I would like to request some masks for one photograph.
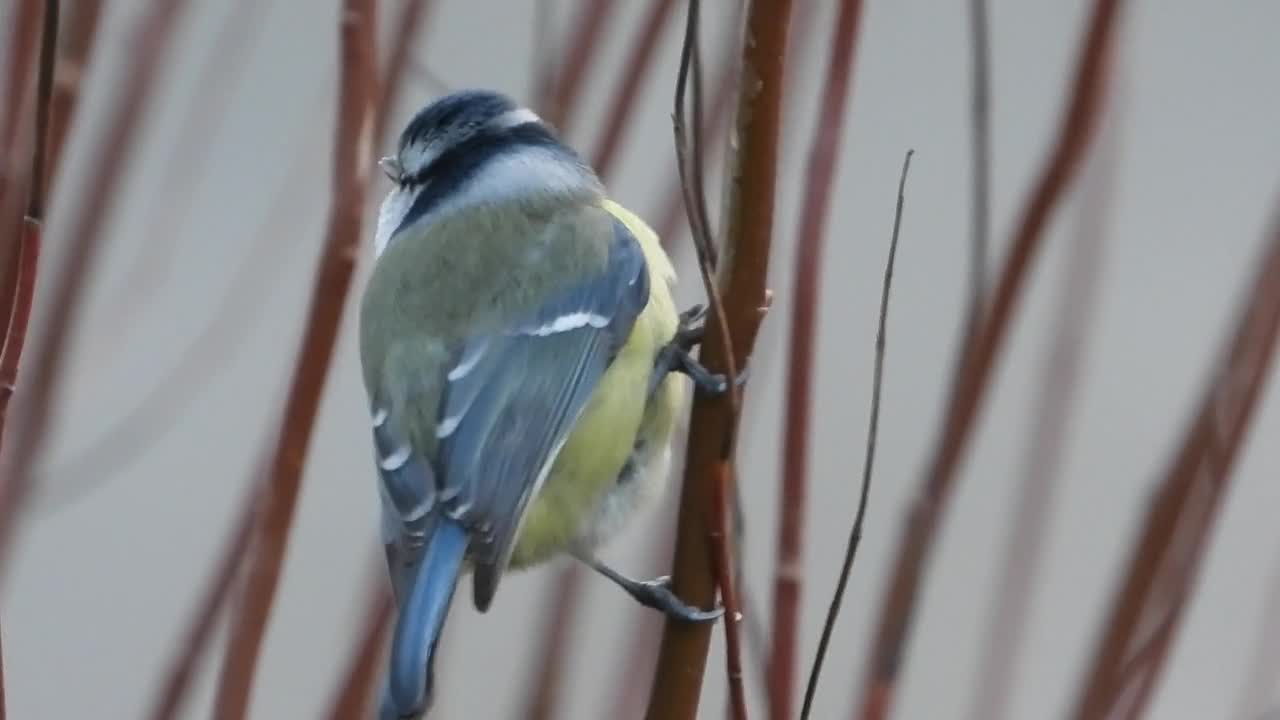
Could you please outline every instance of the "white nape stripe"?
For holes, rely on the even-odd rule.
[[[388,417],[388,411],[384,408],[377,408],[372,419],[373,428],[379,428],[385,423]]]
[[[463,415],[461,412],[460,414],[444,419],[437,424],[435,432],[437,438],[442,439],[452,434],[458,426]]]
[[[490,121],[489,125],[496,128],[505,129],[529,123],[540,123],[541,119],[536,113],[527,108],[520,108],[508,111]]]
[[[602,328],[608,325],[610,318],[595,313],[581,312],[575,312],[558,317],[551,321],[527,332],[527,334],[538,336],[545,336],[577,329],[588,325],[597,328]]]
[[[482,166],[466,183],[446,196],[427,213],[415,219],[414,228],[425,228],[440,219],[465,209],[537,196],[582,196],[602,193],[602,187],[590,170],[566,157],[544,148],[523,146],[493,158]],[[396,188],[383,200],[374,246],[379,254],[385,249],[411,209],[415,198],[415,189]]]
[[[406,444],[399,447],[390,455],[380,460],[379,464],[382,469],[388,471],[395,471],[402,467],[408,460],[411,454],[411,448]]]

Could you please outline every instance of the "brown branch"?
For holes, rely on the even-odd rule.
[[[699,359],[713,372],[730,372],[730,367],[743,367],[752,352],[766,302],[766,283],[772,231],[784,62],[791,3],[787,0],[752,0],[747,11],[746,41],[742,45],[742,86],[737,116],[737,154],[731,157],[727,178],[725,250],[717,284],[723,292],[724,308],[732,313],[721,316],[731,331],[733,357],[720,332],[707,333]],[[726,608],[726,636],[736,623],[729,563],[722,562],[728,546],[723,526],[712,528],[709,523],[724,519],[731,475],[725,463],[737,420],[732,411],[731,392],[723,397],[697,397],[694,402],[673,565],[673,590],[688,603],[707,608],[715,602],[716,579],[707,568],[707,543],[714,530],[720,535],[721,579],[729,578],[729,586],[720,588]],[[647,713],[649,720],[691,720],[696,716],[711,630],[708,624],[688,624],[669,620],[665,623],[658,667]]]
[[[435,6],[435,0],[404,0],[401,11],[395,22],[396,33],[379,83],[379,93],[375,103],[375,123],[373,136],[375,144],[389,143],[392,139],[387,136],[392,111],[399,103],[403,94],[412,55],[425,21]]]
[[[334,698],[329,704],[331,709],[330,720],[345,720],[367,716],[380,661],[379,653],[393,617],[394,604],[385,582],[385,566],[380,558],[372,564],[374,571],[368,584],[370,591],[365,606],[364,621],[356,643],[349,654],[349,660]]]
[[[1235,331],[1209,377],[1207,389],[1178,450],[1159,483],[1113,604],[1073,717],[1088,718],[1110,716],[1125,698],[1129,718],[1140,716],[1167,657],[1200,566],[1217,512],[1227,491],[1235,461],[1268,378],[1280,322],[1280,203],[1249,294],[1240,311]],[[1152,647],[1142,663],[1133,659],[1146,646]],[[1147,628],[1161,628],[1153,636]]]
[[[1087,329],[1094,316],[1103,239],[1113,194],[1119,146],[1114,108],[1108,121],[1111,127],[1102,131],[1099,146],[1081,180],[1081,197],[1075,213],[1075,231],[1067,249],[1068,259],[1039,381],[1039,391],[1032,394],[1034,424],[1023,456],[1011,527],[1008,532],[995,596],[987,618],[984,655],[970,719],[975,720],[999,720],[1007,716],[1007,702],[1030,609],[1032,594],[1050,519],[1050,511],[1062,470],[1064,446],[1068,433],[1087,340]],[[1125,97],[1108,93],[1108,102]]]
[[[208,649],[219,617],[229,598],[249,547],[256,509],[265,483],[265,457],[258,463],[254,481],[241,504],[241,509],[230,534],[224,542],[221,554],[201,598],[189,620],[177,653],[168,666],[167,676],[148,715],[151,720],[170,720],[178,716],[188,695],[193,679]]]
[[[245,716],[261,647],[287,549],[288,536],[296,508],[307,451],[359,251],[360,227],[372,160],[372,101],[376,80],[375,29],[375,0],[345,0],[340,22],[342,64],[333,155],[333,180],[328,233],[312,291],[305,334],[295,360],[292,382],[271,464],[270,485],[259,511],[249,573],[240,606],[236,609],[228,650],[223,663],[215,709],[219,718],[238,720]]]
[[[8,74],[4,88],[5,107],[0,115],[0,257],[6,260],[0,268],[0,301],[9,302],[17,285],[16,273],[4,272],[10,265],[10,259],[17,258],[17,247],[24,232],[20,219],[20,210],[27,196],[28,169],[24,156],[27,148],[22,132],[29,92],[32,66],[36,53],[41,4],[40,0],[27,0],[13,10],[7,56]],[[0,307],[0,316],[7,322],[12,312],[11,306]]]
[[[1111,37],[1121,0],[1095,0],[1067,105],[1052,152],[1033,189],[1010,245],[1011,249],[995,287],[984,304],[986,311],[973,342],[966,344],[961,368],[951,389],[943,431],[910,508],[897,553],[896,564],[881,605],[871,657],[861,691],[861,706],[854,716],[872,720],[888,717],[923,576],[969,439],[977,423],[979,411],[1031,265],[1043,243],[1043,230],[1082,162],[1092,138],[1102,104],[1100,85],[1106,71]]]
[[[59,52],[55,68],[54,90],[51,104],[48,173],[49,179],[56,178],[61,163],[62,153],[77,107],[83,78],[86,73],[88,59],[93,49],[101,14],[102,0],[76,0],[65,11]]]
[[[540,109],[547,114],[548,122],[559,130],[561,135],[567,137],[570,132],[570,123],[574,119],[576,106],[584,88],[588,69],[595,65],[594,59],[610,17],[620,4],[614,0],[583,0],[585,5],[580,13],[568,46],[556,67],[552,79],[544,80],[544,87],[552,88],[550,107]]]
[[[807,685],[800,718],[804,720],[810,716],[821,671],[847,587],[853,565],[863,532],[863,527],[868,505],[876,452],[883,381],[883,371],[887,340],[887,325],[889,301],[905,199],[905,185],[914,151],[909,149],[905,155],[898,184],[897,199],[889,248],[882,285],[876,341],[869,420],[859,501],[848,540],[841,569],[824,624]]]
[[[804,558],[803,539],[808,498],[809,422],[813,412],[812,393],[823,259],[832,189],[841,148],[862,7],[861,0],[842,0],[832,31],[829,59],[811,145],[796,238],[797,244],[792,293],[786,409],[784,425],[777,550],[773,600],[772,638],[769,665],[769,717],[775,720],[788,720],[793,717]]]
[[[68,357],[67,342],[80,310],[80,298],[101,245],[97,240],[100,229],[107,225],[111,195],[128,164],[139,116],[145,107],[156,70],[164,65],[163,56],[174,25],[185,2],[158,3],[142,16],[131,45],[137,49],[110,113],[102,139],[94,149],[87,176],[95,180],[82,198],[65,242],[67,249],[62,267],[53,276],[47,331],[42,333],[33,349],[29,379],[13,451],[0,477],[0,568],[6,562],[17,519],[30,491],[32,465],[42,450],[63,365]]]

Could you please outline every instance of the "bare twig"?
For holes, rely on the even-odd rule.
[[[1102,258],[1102,244],[1115,177],[1118,142],[1114,109],[1109,119],[1110,133],[1105,128],[1081,182],[1081,196],[1076,214],[1074,238],[1068,246],[1068,264],[1056,308],[1057,319],[1045,350],[1039,393],[1033,393],[1035,421],[1021,466],[1022,482],[1018,490],[1003,557],[1004,561],[986,626],[984,659],[970,719],[975,720],[999,720],[1007,716],[1007,702],[1020,647],[1019,641],[1027,622],[1037,569],[1049,522],[1049,514],[1061,470],[1063,447],[1068,432],[1087,339],[1087,329],[1095,313],[1097,280]],[[1123,98],[1109,93],[1109,102]]]
[[[185,6],[183,2],[156,3],[139,21],[133,45],[137,48],[124,86],[117,95],[101,141],[97,144],[87,176],[96,181],[83,196],[65,242],[67,249],[63,266],[53,276],[47,329],[34,347],[26,391],[13,451],[0,478],[0,568],[7,558],[17,519],[30,490],[33,462],[43,448],[46,430],[56,401],[56,389],[67,357],[66,344],[81,308],[79,300],[101,244],[96,241],[109,213],[111,194],[127,165],[136,129],[142,124],[136,121],[148,98],[156,70],[164,65],[162,60],[173,26]]]
[[[1161,672],[1198,573],[1214,521],[1230,483],[1232,469],[1269,376],[1280,319],[1280,202],[1276,203],[1277,214],[1258,263],[1256,275],[1240,311],[1234,333],[1210,375],[1206,391],[1175,455],[1158,485],[1115,599],[1072,718],[1140,717]]]
[[[222,669],[216,709],[219,718],[238,720],[245,716],[261,647],[284,560],[312,429],[336,340],[358,253],[361,221],[372,161],[372,101],[376,80],[375,29],[375,0],[345,0],[341,16],[341,82],[338,101],[329,231],[313,288],[305,334],[295,361],[292,383],[271,465],[270,481],[255,528],[255,546],[244,592],[234,617],[228,651]]]
[[[803,204],[796,235],[797,248],[793,279],[786,409],[784,425],[776,567],[774,583],[772,637],[769,665],[769,717],[775,720],[788,720],[793,716],[804,558],[803,540],[808,491],[809,423],[812,412],[812,392],[823,258],[832,189],[841,148],[862,7],[861,0],[843,0],[833,29],[828,64],[809,154]]]
[[[0,302],[9,302],[17,279],[14,273],[6,272],[12,258],[16,258],[23,231],[19,218],[21,209],[27,197],[27,173],[29,169],[25,155],[27,148],[22,130],[29,115],[27,111],[32,67],[35,59],[41,14],[41,0],[25,0],[12,11],[7,57],[8,74],[3,89],[6,106],[0,112],[0,257],[6,261],[0,265]],[[0,318],[7,320],[12,310],[3,306]]]
[[[148,717],[152,720],[171,720],[180,714],[196,673],[209,647],[217,621],[231,594],[249,547],[256,509],[264,485],[266,466],[266,455],[257,464],[256,477],[241,505],[238,517],[230,534],[225,541],[218,561],[198,604],[190,617],[177,654],[169,665],[167,677],[156,698]]]
[[[737,154],[730,158],[726,202],[725,261],[719,269],[717,287],[723,294],[724,314],[709,321],[728,325],[731,349],[720,332],[707,333],[700,358],[711,371],[729,373],[744,365],[752,351],[767,301],[765,288],[772,231],[783,72],[791,7],[789,0],[752,0],[747,11],[747,38],[742,47],[742,79],[737,118]],[[731,688],[742,680],[734,675],[737,618],[734,598],[726,517],[732,472],[729,463],[737,421],[734,392],[721,398],[699,397],[694,400],[672,575],[674,592],[691,604],[707,607],[714,603],[717,578],[707,567],[708,537],[714,545],[715,566],[726,611],[726,639]],[[649,720],[691,720],[696,716],[711,630],[708,625],[666,621],[659,660],[647,714]],[[704,274],[709,270],[704,248],[698,254]]]
[[[911,506],[898,548],[893,574],[882,601],[872,653],[854,717],[875,720],[888,717],[922,580],[966,448],[991,379],[997,355],[1006,337],[1032,262],[1041,247],[1044,228],[1081,164],[1092,139],[1102,103],[1100,84],[1106,72],[1111,37],[1121,0],[1095,0],[1065,113],[1054,148],[1026,204],[997,284],[984,304],[985,314],[973,342],[967,344],[960,370],[951,389],[944,427]]]
[[[905,200],[905,184],[914,150],[908,150],[905,155],[898,184],[897,201],[881,293],[873,372],[872,393],[859,500],[836,587],[828,611],[809,677],[800,716],[801,720],[809,718],[821,671],[842,603],[861,538],[868,504],[877,445],[879,414],[883,381],[883,369],[887,339],[887,323],[890,292]]]
[[[385,581],[385,566],[380,557],[375,560],[368,585],[369,589],[362,629],[356,637],[357,641],[349,656],[349,661],[333,700],[328,704],[331,709],[330,720],[345,720],[366,716],[379,665],[379,652],[393,616],[394,605]]]

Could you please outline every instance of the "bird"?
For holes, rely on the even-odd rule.
[[[673,296],[676,273],[656,234],[641,218],[610,198],[597,174],[535,112],[498,91],[465,88],[423,105],[403,128],[394,154],[377,161],[392,184],[379,208],[372,269],[361,295],[358,332],[361,369],[369,406],[381,509],[381,536],[397,611],[379,712],[380,719],[423,717],[434,699],[432,666],[438,642],[460,580],[470,575],[473,605],[488,612],[504,574],[568,555],[609,579],[643,604],[684,622],[712,622],[723,609],[691,607],[673,594],[669,578],[634,580],[601,561],[595,551],[662,490],[669,472],[671,443],[689,387],[712,394],[727,392],[728,380],[700,365],[691,352],[701,338],[705,310],[699,305],[680,313]]]

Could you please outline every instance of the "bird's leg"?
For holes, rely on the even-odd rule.
[[[688,605],[678,598],[670,588],[671,580],[666,576],[644,581],[626,577],[585,551],[574,551],[572,556],[615,583],[641,604],[647,607],[658,610],[668,617],[687,622],[713,622],[723,614],[723,608],[704,610]]]
[[[714,395],[721,394],[729,390],[725,375],[711,372],[693,357],[690,351],[702,341],[705,331],[704,317],[707,310],[701,305],[696,305],[680,315],[678,328],[672,340],[660,349],[655,362],[649,385],[650,394],[654,391],[667,374],[678,371],[690,377],[698,390]],[[750,371],[744,367],[739,373],[735,384],[740,387],[745,384]]]

